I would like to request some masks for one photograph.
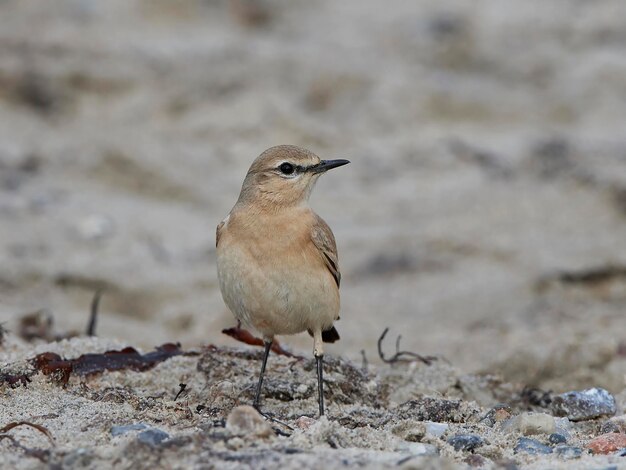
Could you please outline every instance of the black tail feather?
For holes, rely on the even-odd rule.
[[[340,336],[338,332],[334,326],[329,329],[322,332],[322,341],[326,343],[333,343],[339,340]],[[313,332],[311,330],[307,330],[310,336],[313,336]]]

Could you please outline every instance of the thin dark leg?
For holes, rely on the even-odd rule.
[[[317,369],[318,387],[318,397],[320,417],[324,415],[324,407],[323,384],[323,355],[315,356],[316,358]]]
[[[272,341],[266,341],[265,346],[260,375],[253,404],[253,407],[259,410],[260,406],[260,398],[263,380],[264,375],[268,358],[272,345]]]

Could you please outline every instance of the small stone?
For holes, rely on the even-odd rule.
[[[138,434],[137,439],[141,442],[148,445],[155,447],[159,445],[163,441],[170,438],[169,434],[159,429],[152,428],[141,432]]]
[[[568,418],[566,417],[562,417],[560,418],[554,418],[555,420],[556,428],[556,432],[565,436],[569,439],[570,435],[569,430],[571,429],[572,425]]]
[[[485,416],[480,420],[489,426],[493,426],[497,423],[502,422],[508,420],[511,416],[511,410],[509,406],[500,404],[489,410]]]
[[[421,422],[415,422],[411,420],[407,420],[399,423],[392,429],[392,433],[406,441],[413,442],[419,442],[425,437],[426,433],[426,425]]]
[[[550,435],[548,439],[551,444],[563,444],[567,442],[567,437],[562,434],[556,433],[554,433]]]
[[[123,435],[131,431],[143,430],[148,428],[147,424],[141,423],[135,423],[137,424],[123,425],[117,425],[111,427],[110,432],[112,436],[116,436]]]
[[[482,446],[484,442],[483,439],[476,435],[470,434],[460,434],[449,438],[447,441],[456,451],[472,451],[478,447]]]
[[[559,445],[554,448],[554,452],[560,457],[567,460],[580,458],[582,454],[582,449],[579,447],[563,445]]]
[[[519,453],[524,452],[532,455],[549,454],[553,452],[552,448],[534,439],[521,437],[523,438],[519,438],[514,450],[515,453]]]
[[[603,434],[614,432],[626,433],[626,415],[620,415],[611,418],[603,423],[600,428],[600,433]]]
[[[497,422],[502,422],[511,417],[511,415],[510,411],[504,408],[500,408],[494,411],[494,421]]]
[[[426,434],[433,437],[440,437],[449,429],[449,425],[445,423],[429,422],[425,422],[425,426]]]
[[[258,411],[251,406],[247,405],[243,405],[234,408],[230,413],[226,422],[226,429],[236,435],[252,435],[262,437],[268,437],[273,435],[272,428],[258,412]]]
[[[94,458],[94,454],[93,451],[87,448],[79,448],[69,452],[63,459],[63,468],[89,468]]]
[[[622,457],[626,456],[626,448],[621,448],[623,449],[618,450],[614,455],[621,457]]]
[[[586,390],[569,392],[554,396],[551,406],[553,413],[558,416],[566,416],[573,421],[578,421],[591,419],[603,416],[613,416],[616,412],[616,406],[615,399],[607,390],[599,388],[592,388]]]
[[[609,434],[604,434],[597,437],[588,442],[587,447],[595,454],[608,454],[626,447],[626,435],[617,433],[607,433]]]
[[[316,423],[316,420],[307,416],[300,416],[295,422],[295,426],[300,429],[305,430],[309,429],[312,425]]]
[[[404,443],[397,447],[396,451],[406,452],[410,453],[412,457],[423,456],[434,456],[439,455],[439,449],[435,445],[415,442],[409,443]]]
[[[510,429],[518,431],[525,435],[548,434],[554,433],[556,430],[556,424],[554,418],[547,414],[543,413],[525,412],[512,419]]]
[[[602,423],[599,430],[601,434],[618,433],[622,432],[621,431],[620,426],[618,426],[618,424],[614,422],[609,420]]]
[[[486,459],[480,455],[476,454],[471,454],[463,461],[471,467],[483,467],[486,463]]]

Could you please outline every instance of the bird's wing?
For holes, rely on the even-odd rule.
[[[314,214],[315,218],[311,233],[311,239],[322,257],[326,266],[334,278],[338,288],[340,285],[341,276],[339,268],[337,249],[334,236],[330,228],[323,219],[316,214]]]
[[[218,224],[216,231],[216,247],[218,246],[222,230],[226,223],[227,219],[224,220]]]

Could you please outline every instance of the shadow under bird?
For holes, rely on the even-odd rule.
[[[227,217],[218,225],[216,239],[218,276],[223,299],[240,324],[254,329],[262,334],[265,346],[262,365],[253,405],[260,412],[260,397],[266,364],[275,335],[289,335],[307,331],[313,338],[313,352],[316,359],[318,387],[319,413],[324,415],[323,378],[323,342],[336,342],[340,337],[333,324],[339,317],[340,300],[339,295],[340,275],[336,243],[330,226],[309,207],[308,199],[319,176],[331,169],[347,164],[349,160],[322,160],[312,152],[295,146],[281,145],[267,150],[254,160],[246,176],[237,202]]]

